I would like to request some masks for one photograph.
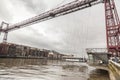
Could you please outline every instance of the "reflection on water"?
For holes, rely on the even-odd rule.
[[[105,74],[101,76],[101,74],[99,74],[95,71],[91,73],[89,72],[95,68],[93,68],[84,63],[72,62],[66,62],[51,60],[35,59],[0,59],[0,80],[109,80],[108,78],[108,74]]]
[[[90,76],[91,77],[87,80],[111,80],[109,78],[108,71],[102,70],[94,70],[89,74]]]

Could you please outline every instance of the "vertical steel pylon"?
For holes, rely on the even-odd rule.
[[[4,35],[3,42],[6,43],[7,41],[8,31],[5,31],[8,29],[9,25],[8,23],[2,22],[0,26],[0,35],[2,31],[3,33],[4,31]],[[4,27],[5,30],[3,30]]]
[[[111,53],[113,54],[111,55],[117,55],[118,56],[119,55],[120,47],[120,22],[116,8],[114,0],[104,0],[105,8],[105,14],[106,28],[106,34],[107,44],[108,52]]]
[[[6,31],[4,34],[3,43],[6,43],[7,41],[8,32]]]
[[[0,26],[0,34],[1,36],[3,26],[4,24],[4,22],[2,22]]]

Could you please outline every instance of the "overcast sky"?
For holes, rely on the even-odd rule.
[[[62,53],[69,54],[74,54],[78,56],[86,56],[85,49],[88,48],[105,48],[106,46],[105,26],[104,10],[104,6],[101,2],[101,4],[82,10],[63,16],[59,17],[33,25],[10,32],[8,38],[8,42],[19,44],[22,44],[35,47],[49,49],[55,50]],[[34,16],[51,9],[67,3],[72,1],[74,0],[0,0],[0,22],[3,21],[4,21],[10,24],[13,24]],[[117,4],[117,7],[119,15],[120,15],[120,4],[119,6],[120,1],[119,0],[115,0]],[[2,36],[0,36],[0,41],[2,41]]]

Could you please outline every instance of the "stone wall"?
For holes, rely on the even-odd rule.
[[[109,71],[111,80],[120,80],[120,63],[116,63],[116,62],[110,60],[109,63]]]

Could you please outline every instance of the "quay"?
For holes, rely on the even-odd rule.
[[[0,43],[0,58],[12,58],[27,59],[43,59],[58,60],[70,61],[81,62],[85,62],[86,60],[82,58],[76,57],[73,56],[75,55],[70,55],[62,54],[54,50],[41,49],[33,47],[22,45],[11,43]]]
[[[64,57],[64,54],[60,54],[60,53],[53,50],[41,49],[33,47],[22,45],[11,43],[0,43],[0,58],[16,58],[31,59],[61,59],[62,57],[63,55]]]
[[[104,70],[109,72],[109,76],[111,80],[120,80],[120,58],[118,57],[117,56],[118,61],[117,63],[114,59],[114,57],[110,57],[110,54],[107,53],[107,49],[103,48],[97,48],[91,49],[93,48],[89,49],[86,49],[88,56],[88,64],[91,66],[95,67],[97,69]]]

